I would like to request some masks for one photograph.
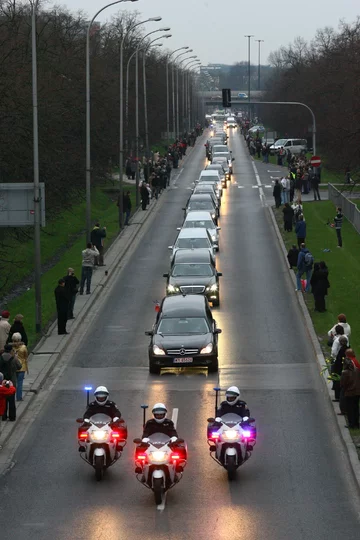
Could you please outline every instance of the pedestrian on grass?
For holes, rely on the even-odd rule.
[[[58,285],[54,291],[56,303],[57,310],[58,330],[58,335],[63,335],[68,333],[66,329],[66,324],[68,319],[69,301],[69,296],[68,291],[65,287],[65,282],[62,278],[58,280]]]
[[[350,338],[351,332],[351,327],[347,322],[346,315],[342,313],[338,315],[338,322],[328,331],[329,341],[330,342],[331,341],[330,345],[331,345],[335,335],[336,335],[336,326],[339,325],[343,327],[344,329],[344,334],[349,338]]]
[[[129,221],[131,213],[132,205],[130,195],[130,191],[127,191],[123,196],[123,211],[125,214],[125,221],[124,225],[127,226],[129,225]]]
[[[341,232],[343,221],[343,217],[342,210],[339,206],[337,209],[337,213],[334,219],[334,223],[337,236],[338,244],[337,248],[342,248],[342,236]]]
[[[349,344],[347,335],[346,337],[344,333],[344,328],[340,325],[336,325],[335,329],[335,333],[333,341],[331,348],[331,357],[335,360],[339,351],[341,346],[339,340],[341,336],[345,336],[347,340],[347,344]]]
[[[95,261],[99,253],[96,247],[89,242],[86,249],[82,251],[82,268],[80,288],[80,295],[83,295],[84,291],[85,283],[86,285],[86,294],[90,294],[91,282],[93,270],[95,263]]]
[[[273,194],[275,202],[276,208],[279,208],[281,204],[281,196],[282,186],[280,185],[278,180],[276,180],[275,183],[273,190]]]
[[[289,264],[290,269],[297,266],[297,262],[299,253],[299,249],[297,248],[295,244],[289,249],[287,256],[287,257]]]
[[[96,258],[95,262],[95,266],[104,266],[104,260],[103,256],[104,252],[104,239],[106,236],[106,227],[101,227],[99,222],[96,222],[94,227],[91,233],[90,241],[96,248],[99,252],[99,254]]]
[[[12,336],[12,343],[11,343],[13,350],[21,364],[21,367],[17,370],[16,375],[17,378],[16,383],[16,401],[22,401],[23,387],[23,382],[25,377],[25,373],[29,374],[28,363],[28,350],[26,346],[22,341],[20,333],[14,333]]]
[[[284,228],[286,232],[291,232],[292,230],[294,211],[288,202],[286,202],[283,209],[284,223]]]
[[[27,347],[28,343],[28,338],[22,321],[23,321],[24,316],[21,314],[17,314],[14,319],[14,321],[10,329],[8,338],[7,342],[11,342],[13,334],[18,333],[22,334],[21,335],[21,340]]]
[[[310,283],[312,271],[313,263],[313,258],[310,252],[306,247],[304,243],[301,243],[300,247],[300,251],[298,256],[297,267],[297,272],[296,276],[297,282],[297,287],[296,291],[302,291],[301,278],[304,273],[306,274],[306,283],[305,292],[309,292],[310,288]]]
[[[11,327],[11,326],[9,322],[10,315],[9,311],[4,310],[6,311],[2,311],[1,315],[0,324],[0,353],[4,350],[5,344],[6,344],[8,340]]]
[[[348,424],[345,426],[350,429],[359,429],[359,409],[360,387],[360,370],[356,368],[350,358],[345,358],[344,363],[344,367],[340,381],[340,385],[344,392],[344,401]]]
[[[315,311],[322,313],[326,311],[325,301],[325,297],[330,286],[328,279],[328,272],[323,271],[320,266],[320,263],[314,263],[314,270],[312,274],[310,282],[312,289],[312,293],[314,297]]]
[[[306,223],[302,214],[301,214],[296,224],[295,225],[295,231],[299,248],[300,249],[301,244],[305,243],[306,235]]]
[[[17,378],[16,372],[20,369],[22,365],[13,350],[12,344],[6,344],[5,349],[0,358],[0,371],[3,375],[5,380],[10,381],[16,390]],[[16,421],[16,415],[15,392],[12,394],[7,396],[5,410],[3,413],[2,420],[5,421],[9,418],[10,421]]]
[[[341,389],[340,384],[340,377],[342,373],[344,360],[346,356],[346,351],[348,347],[346,335],[345,337],[344,335],[339,337],[340,348],[337,355],[335,360],[331,366],[331,374],[334,376],[332,389],[334,390],[334,402],[338,402],[340,399],[340,393]]]
[[[318,200],[320,201],[321,200],[319,190],[319,186],[320,180],[319,176],[313,173],[312,172],[310,177],[311,179],[311,184],[313,191],[314,197],[314,201]]]
[[[10,396],[14,398],[16,390],[11,381],[5,380],[4,376],[2,372],[0,372],[0,435],[1,437],[2,420],[4,415],[7,410],[7,401]]]
[[[68,272],[64,279],[65,283],[65,287],[67,291],[69,299],[68,320],[75,318],[73,313],[76,296],[79,290],[79,279],[75,276],[75,272],[73,268],[68,268]]]

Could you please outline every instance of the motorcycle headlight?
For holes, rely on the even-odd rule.
[[[177,292],[181,291],[180,290],[179,288],[170,284],[167,288],[168,292],[172,293]]]
[[[153,345],[153,353],[156,355],[165,355],[165,351],[156,345]]]
[[[107,439],[108,435],[109,434],[105,431],[101,430],[96,430],[91,433],[91,437],[97,441],[103,441]]]
[[[235,430],[226,430],[221,435],[224,440],[229,441],[235,441],[239,439],[239,432]]]
[[[149,461],[152,462],[160,463],[164,463],[168,461],[167,456],[167,452],[163,451],[154,451],[149,454]]]
[[[205,347],[201,349],[200,354],[210,354],[212,352],[213,348],[213,344],[211,343],[209,343],[209,344],[205,346]]]

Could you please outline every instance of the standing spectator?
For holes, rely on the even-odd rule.
[[[299,248],[305,242],[306,236],[306,223],[303,218],[303,215],[300,215],[298,221],[295,226],[295,231]]]
[[[346,315],[344,314],[339,314],[338,317],[338,322],[328,331],[328,335],[332,343],[334,337],[336,333],[336,326],[339,325],[343,326],[344,330],[344,334],[349,338],[351,334],[351,327],[347,322]]]
[[[312,172],[310,177],[311,181],[311,185],[313,190],[314,196],[314,201],[318,200],[320,201],[321,200],[319,190],[319,186],[320,180],[319,176],[313,173]]]
[[[295,246],[297,245],[292,245],[292,247],[288,252],[287,257],[289,264],[290,269],[297,266],[297,262],[299,253],[299,249]]]
[[[14,333],[20,333],[21,335],[21,340],[27,347],[28,343],[28,338],[22,321],[24,317],[22,314],[17,314],[14,319],[14,321],[10,329],[8,338],[8,342],[12,341],[12,337]]]
[[[330,285],[328,279],[328,273],[322,270],[319,263],[314,263],[314,270],[312,274],[310,282],[312,289],[312,293],[314,297],[315,311],[320,312],[326,312],[325,297],[327,294],[328,289]]]
[[[58,328],[58,335],[63,335],[68,333],[66,329],[66,325],[68,316],[69,302],[69,298],[67,289],[65,287],[65,282],[62,278],[58,280],[58,285],[54,291],[55,297],[57,310]]]
[[[275,201],[276,208],[279,208],[281,204],[281,185],[280,185],[278,180],[276,180],[275,183],[273,191],[273,194]]]
[[[17,379],[17,375],[16,374],[17,370],[21,368],[21,363],[18,359],[13,351],[13,348],[11,344],[5,344],[5,350],[0,357],[0,371],[3,375],[5,380],[11,381],[16,390]],[[6,421],[8,417],[10,421],[16,421],[16,415],[15,392],[14,394],[7,396],[5,410],[3,413],[2,420]]]
[[[302,204],[301,191],[302,193],[302,181],[301,177],[300,172],[301,171],[297,170],[295,181],[295,196],[298,204]]]
[[[4,311],[1,313],[0,326],[0,352],[3,350],[8,339],[11,327],[10,323],[9,322],[10,313],[8,311]]]
[[[142,205],[142,210],[146,210],[146,208],[149,203],[149,193],[147,188],[145,182],[142,182],[142,184],[140,188],[141,201]]]
[[[337,209],[337,213],[334,219],[335,228],[337,236],[338,242],[338,246],[336,247],[341,248],[342,246],[342,237],[341,232],[343,220],[343,217],[342,210],[339,206]]]
[[[347,337],[343,335],[339,337],[340,348],[337,355],[335,360],[331,366],[331,374],[336,376],[336,380],[333,380],[333,385],[332,389],[334,390],[334,402],[338,402],[340,399],[340,390],[341,392],[340,383],[340,377],[342,373],[343,367],[343,363],[346,356],[346,351],[348,347]]]
[[[86,283],[86,294],[90,294],[91,280],[96,258],[99,254],[98,249],[89,242],[86,249],[82,251],[82,268],[80,288],[80,295],[83,295],[85,283]]]
[[[355,367],[359,369],[360,369],[360,364],[358,360],[357,360],[353,349],[349,348],[347,348],[346,351],[346,357],[351,359],[354,364]],[[342,336],[345,337],[347,336]],[[340,342],[340,337],[339,340]]]
[[[129,225],[129,221],[131,213],[132,205],[130,195],[130,191],[127,191],[123,196],[123,210],[125,214],[125,221],[124,225],[126,226]]]
[[[125,166],[126,175],[129,180],[131,177],[131,159],[129,158],[127,158]]]
[[[338,325],[335,328],[335,333],[331,349],[331,358],[336,359],[338,353],[341,345],[339,339],[340,337],[345,335],[344,333],[344,329],[342,326]],[[348,344],[348,339],[346,335],[347,342]]]
[[[130,163],[131,176],[132,180],[136,180],[135,179],[137,167],[137,161],[134,159],[132,159]]]
[[[284,221],[284,228],[286,232],[291,232],[292,230],[294,211],[288,202],[286,202],[283,209]]]
[[[101,266],[105,266],[104,264],[104,260],[103,256],[104,252],[104,239],[106,236],[106,227],[100,227],[100,223],[96,222],[91,234],[90,240],[93,245],[98,250],[99,254],[95,261],[95,265]]]
[[[301,291],[302,289],[301,282],[301,278],[304,273],[306,273],[306,285],[305,292],[309,292],[310,288],[310,283],[313,264],[313,257],[309,250],[306,247],[304,243],[301,243],[300,248],[297,264],[297,268],[298,270],[296,275],[297,283],[297,287],[296,291]]]
[[[359,409],[360,387],[360,370],[356,368],[350,358],[345,358],[344,362],[344,366],[340,381],[340,385],[344,392],[344,396],[345,408],[348,421],[347,428],[352,429],[359,429]]]
[[[68,268],[68,272],[64,279],[65,283],[65,287],[67,291],[69,299],[68,320],[75,318],[73,313],[76,296],[79,290],[79,279],[75,276],[75,272],[73,268]]]
[[[29,375],[28,362],[28,351],[26,345],[22,341],[20,333],[14,333],[12,337],[12,344],[13,350],[21,364],[21,367],[17,370],[16,375],[17,379],[16,384],[16,401],[22,401],[23,385],[23,381],[25,377],[25,372]]]
[[[8,380],[4,380],[4,375],[0,371],[0,435],[1,437],[2,418],[5,413],[7,409],[7,398],[12,395],[15,395],[16,390],[12,383]],[[1,450],[1,445],[0,448]]]

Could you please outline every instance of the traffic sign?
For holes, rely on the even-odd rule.
[[[318,156],[312,156],[311,161],[310,159],[311,166],[316,168],[320,166],[321,164],[321,158]]]

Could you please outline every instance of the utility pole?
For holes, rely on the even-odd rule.
[[[258,40],[254,40],[258,42],[258,91],[262,90],[261,89],[261,82],[260,84],[261,76],[261,72],[260,74],[261,68],[261,43],[265,41],[260,39]]]
[[[250,97],[251,89],[251,73],[250,54],[250,41],[252,37],[255,37],[252,35],[245,35],[244,37],[248,38],[248,101],[250,105],[251,95]],[[251,108],[249,105],[249,116],[251,120]]]

